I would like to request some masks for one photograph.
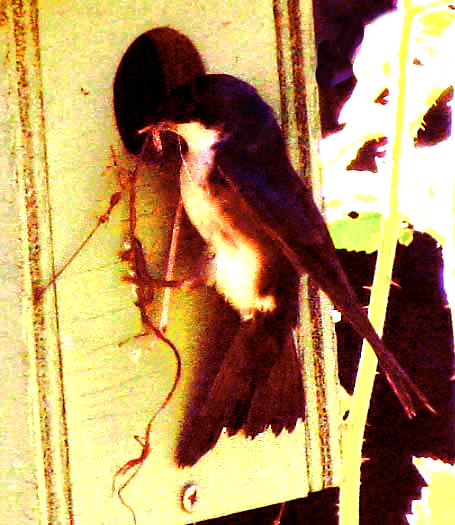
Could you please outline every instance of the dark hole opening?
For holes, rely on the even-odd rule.
[[[123,142],[129,152],[135,154],[139,153],[145,137],[138,135],[138,131],[147,125],[153,123],[157,114],[157,109],[173,89],[189,82],[195,78],[205,74],[205,69],[202,59],[197,50],[189,38],[175,30],[168,27],[159,27],[146,32],[134,40],[123,56],[116,71],[113,88],[114,94],[114,109],[117,126]]]

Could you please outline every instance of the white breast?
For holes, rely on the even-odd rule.
[[[258,285],[261,267],[261,253],[257,245],[234,229],[215,200],[209,198],[207,187],[207,178],[214,163],[214,152],[211,148],[219,139],[219,132],[205,129],[199,123],[179,124],[176,131],[186,139],[188,150],[182,165],[180,177],[182,198],[185,209],[191,221],[208,244],[214,256],[214,285],[241,314],[244,319],[251,317],[256,310],[269,311],[275,308],[273,296],[259,296]]]

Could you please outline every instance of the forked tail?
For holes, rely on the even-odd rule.
[[[279,323],[274,314],[257,312],[254,318],[242,322],[200,409],[187,421],[176,451],[176,460],[180,467],[194,465],[199,458],[215,446],[224,428],[230,436],[242,430],[246,436],[253,438],[270,426],[277,436],[284,428],[291,432],[295,427],[299,418],[305,418],[305,401],[302,378],[302,367],[296,351],[292,328]]]

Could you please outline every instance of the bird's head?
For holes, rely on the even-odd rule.
[[[140,131],[151,131],[154,145],[158,150],[162,150],[162,141],[166,136],[164,132],[178,134],[185,142],[184,147],[201,148],[228,139],[238,140],[244,144],[257,141],[258,135],[270,127],[278,128],[272,109],[259,95],[254,87],[235,77],[225,74],[214,74],[201,76],[189,83],[174,90],[159,109],[157,122]]]

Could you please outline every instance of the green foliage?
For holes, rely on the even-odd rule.
[[[377,250],[381,234],[382,214],[375,212],[361,212],[357,217],[347,217],[333,221],[328,225],[331,236],[337,249],[345,249],[351,251],[362,251],[367,253],[371,253]],[[400,243],[407,246],[412,242],[413,236],[413,230],[408,227],[403,227],[399,239]]]

